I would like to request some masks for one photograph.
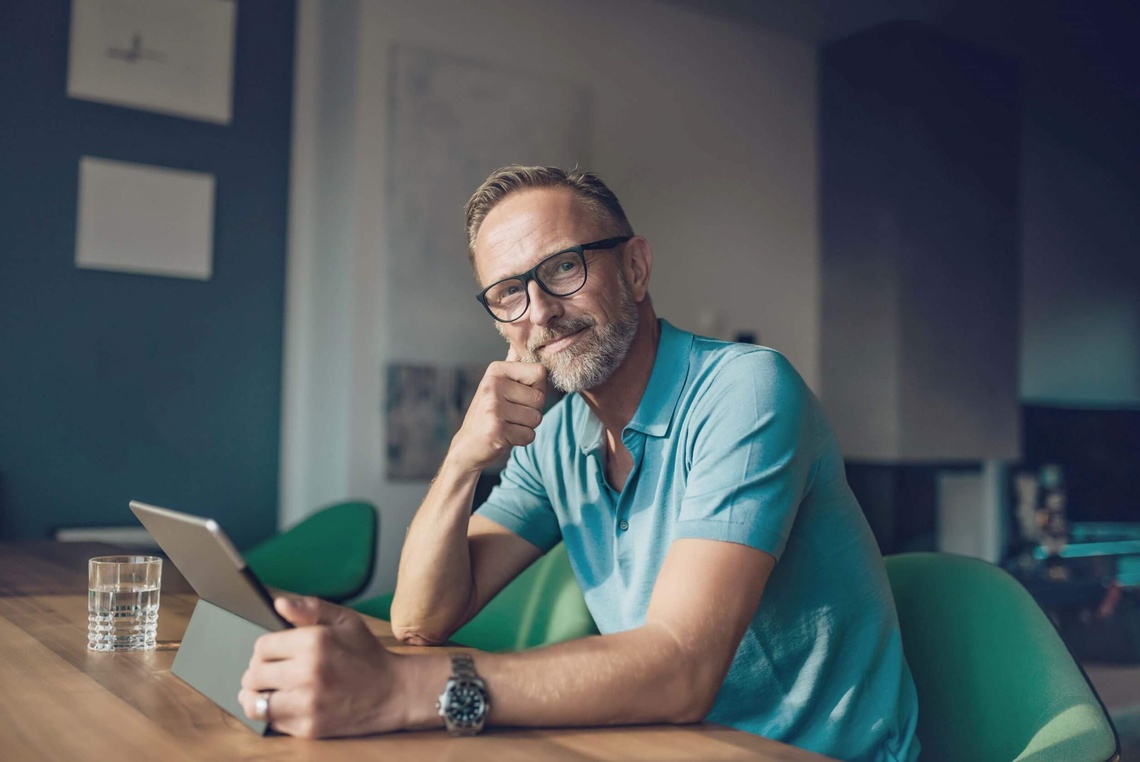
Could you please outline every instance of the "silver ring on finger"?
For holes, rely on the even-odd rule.
[[[270,697],[274,691],[266,690],[258,693],[254,708],[254,712],[256,720],[269,723],[270,721],[269,713],[270,709]]]

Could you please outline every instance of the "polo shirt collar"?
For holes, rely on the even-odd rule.
[[[664,319],[659,319],[660,335],[654,364],[648,384],[637,409],[627,428],[655,437],[664,437],[668,433],[682,390],[687,379],[693,335],[675,328]]]
[[[659,319],[660,336],[654,364],[649,381],[636,411],[627,428],[653,437],[663,437],[667,435],[683,388],[687,379],[693,335],[675,328],[664,319]],[[600,449],[603,443],[603,433],[601,423],[586,404],[580,398],[575,434],[581,450],[587,455]]]

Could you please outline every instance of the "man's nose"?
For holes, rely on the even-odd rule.
[[[529,311],[529,319],[534,325],[545,326],[552,321],[562,316],[563,312],[562,299],[553,296],[544,291],[536,281],[532,280],[528,285],[530,302]]]

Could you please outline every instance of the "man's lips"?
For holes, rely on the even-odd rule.
[[[586,329],[585,327],[572,333],[560,337],[537,348],[536,352],[551,353],[561,351],[578,340]]]

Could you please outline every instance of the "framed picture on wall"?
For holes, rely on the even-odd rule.
[[[73,0],[67,85],[67,94],[71,97],[225,124],[232,121],[232,87],[236,10],[236,0]]]

